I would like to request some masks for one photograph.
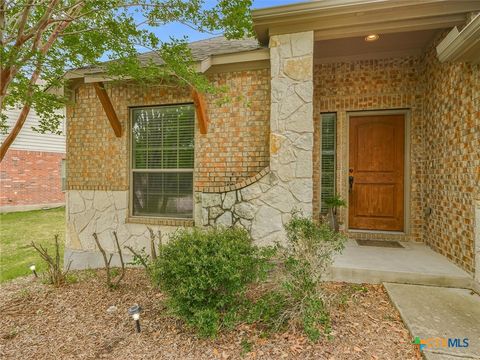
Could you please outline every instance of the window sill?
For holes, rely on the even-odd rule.
[[[178,226],[181,227],[194,227],[194,219],[169,218],[155,217],[140,217],[128,216],[126,219],[126,223],[130,223],[150,225]]]

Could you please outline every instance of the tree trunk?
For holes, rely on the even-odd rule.
[[[0,164],[3,160],[7,151],[22,128],[30,111],[31,105],[29,100],[24,106],[13,128],[0,146]],[[82,8],[83,8],[80,4],[75,5],[76,10],[73,11],[71,15],[71,19],[60,22],[55,28],[44,45],[38,50],[42,56],[46,54],[58,37],[68,26]],[[32,97],[34,91],[33,88],[40,76],[43,64],[41,60],[38,60],[30,80],[28,92],[26,98],[29,99]],[[12,75],[11,70],[7,71],[4,68],[0,74],[2,82],[0,88],[1,99],[3,107],[3,98],[7,92],[7,82],[3,83],[3,78],[8,76],[11,82]],[[54,8],[59,1],[53,1],[50,5],[50,10]],[[37,37],[40,38],[42,32],[38,31]]]
[[[334,208],[330,208],[328,214],[328,221],[330,228],[336,232],[339,232],[339,226],[337,216],[335,212]]]
[[[0,147],[0,162],[2,162],[5,156],[7,151],[15,139],[22,128],[25,122],[30,111],[30,105],[26,104],[23,108],[14,126],[8,135],[2,143]]]

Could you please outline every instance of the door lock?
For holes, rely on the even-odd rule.
[[[353,191],[354,177],[355,176],[350,175],[349,178],[349,192],[352,192]]]

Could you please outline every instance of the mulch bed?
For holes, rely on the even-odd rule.
[[[106,290],[102,272],[87,271],[78,273],[80,281],[58,289],[29,277],[2,284],[0,288],[0,359],[238,359],[420,359],[418,352],[412,344],[410,335],[381,285],[365,285],[361,287],[350,284],[331,283],[327,284],[328,291],[336,295],[336,304],[331,311],[333,331],[331,340],[326,338],[314,344],[310,343],[300,331],[292,331],[267,336],[254,326],[240,325],[233,331],[223,333],[214,340],[198,338],[180,322],[166,315],[162,303],[163,295],[151,285],[142,270],[129,269],[120,288],[113,291]],[[135,303],[140,304],[144,309],[141,320],[142,331],[139,335],[134,332],[134,324],[126,309]],[[111,314],[106,311],[113,304],[119,309]]]

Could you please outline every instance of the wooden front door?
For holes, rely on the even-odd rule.
[[[404,115],[380,115],[376,116],[350,116],[349,146],[349,229],[356,229],[394,231],[403,231],[404,225]]]

